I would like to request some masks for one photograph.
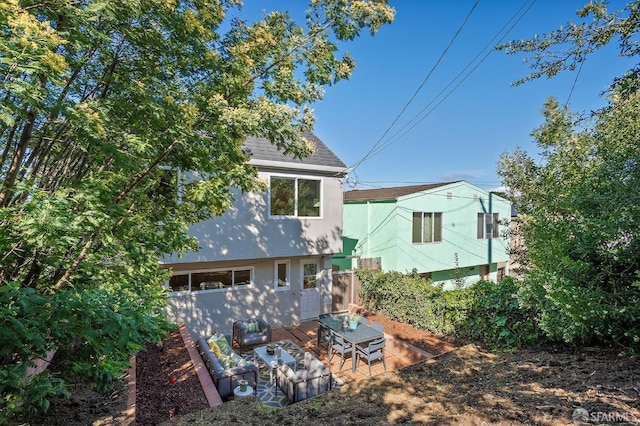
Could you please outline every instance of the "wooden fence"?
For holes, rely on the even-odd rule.
[[[360,281],[354,270],[341,270],[339,271],[334,271],[333,274],[332,311],[338,311],[347,310],[349,303],[354,303],[360,305],[360,298],[358,294],[358,290],[360,286]]]

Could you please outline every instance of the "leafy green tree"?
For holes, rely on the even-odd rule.
[[[548,99],[544,109],[545,122],[532,134],[541,152],[541,162],[520,149],[501,157],[498,170],[516,205],[526,246],[521,262],[525,269],[525,284],[521,288],[522,305],[538,310],[540,327],[552,338],[577,344],[589,342],[612,343],[628,348],[640,348],[640,330],[637,319],[640,314],[640,233],[640,196],[637,189],[640,183],[640,112],[639,71],[637,67],[613,82],[608,93],[608,106],[589,115],[571,112],[553,99]],[[593,16],[591,24],[570,25],[543,37],[502,46],[512,52],[538,52],[532,57],[535,71],[522,81],[544,75],[551,77],[561,70],[574,68],[596,49],[618,39],[621,55],[635,57],[639,54],[637,43],[639,25],[640,2],[630,2],[624,10],[612,13],[606,11],[605,4],[591,3],[578,13],[581,17]]]
[[[161,284],[167,277],[157,266],[161,255],[195,249],[197,244],[184,233],[188,225],[225,212],[232,201],[231,188],[249,191],[262,188],[254,171],[239,147],[248,134],[263,137],[300,158],[312,152],[312,145],[299,136],[314,125],[311,104],[322,99],[324,87],[349,77],[355,65],[349,54],[338,55],[338,44],[355,38],[365,29],[372,33],[393,20],[394,11],[382,0],[314,0],[309,3],[305,25],[299,25],[285,12],[271,12],[255,23],[243,21],[240,0],[100,0],[70,1],[3,0],[0,4],[0,286],[2,341],[0,345],[0,421],[35,406],[47,408],[47,395],[64,392],[64,381],[88,379],[104,388],[127,367],[129,356],[150,341],[159,341],[166,328],[166,295]],[[53,347],[58,350],[53,364],[45,373],[26,379],[26,367]],[[188,178],[176,171],[188,171],[198,179]]]

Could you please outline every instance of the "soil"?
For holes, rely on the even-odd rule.
[[[377,315],[369,315],[370,319],[384,324],[386,332],[438,356],[396,371],[382,374],[352,384],[279,410],[265,409],[255,397],[228,402],[219,407],[207,408],[207,403],[178,332],[163,341],[162,347],[151,346],[137,357],[138,382],[136,425],[191,425],[264,424],[295,425],[312,423],[316,425],[386,425],[391,424],[500,425],[635,424],[640,423],[640,359],[639,355],[621,356],[615,352],[594,348],[572,348],[552,346],[495,354],[474,345],[468,345],[458,348],[427,333]],[[126,424],[121,415],[126,403],[121,390],[115,395],[101,395],[81,387],[70,400],[52,401],[50,413],[42,423],[34,422],[30,424],[90,425]],[[95,407],[92,414],[85,407]]]
[[[148,345],[147,350],[138,354],[136,358],[136,426],[156,425],[164,421],[173,419],[180,415],[198,411],[209,407],[209,405],[179,331],[175,330],[168,337],[164,339],[161,346],[153,345]]]

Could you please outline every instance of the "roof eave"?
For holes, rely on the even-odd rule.
[[[336,174],[342,177],[351,172],[351,169],[346,167],[341,167],[331,166],[289,162],[281,161],[264,160],[256,159],[251,159],[247,163],[252,166],[279,169],[296,170],[305,171],[322,172]]]

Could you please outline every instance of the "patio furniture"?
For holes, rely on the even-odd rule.
[[[342,335],[333,332],[332,343],[330,349],[328,361],[330,362],[335,352],[339,352],[341,360],[339,371],[341,371],[345,361],[347,355],[352,355],[353,344],[346,341]]]
[[[215,334],[209,338],[201,337],[196,341],[197,348],[221,398],[226,399],[233,395],[234,388],[238,386],[240,380],[248,380],[250,386],[254,389],[254,393],[257,388],[259,373],[258,368],[256,364],[247,362],[232,350],[227,337],[220,334]]]
[[[272,329],[270,325],[265,321],[261,319],[247,319],[243,320],[238,320],[233,322],[233,339],[241,349],[247,347],[269,343],[271,341]]]
[[[318,321],[317,342],[317,346],[319,350],[322,343],[327,343],[327,352],[329,352],[332,344],[332,338],[331,329],[320,321]],[[326,318],[332,315],[329,313],[319,315],[318,319]]]
[[[304,369],[296,371],[286,364],[281,360],[276,369],[276,395],[277,395],[278,386],[293,403],[297,402],[323,393],[332,389],[333,377],[329,368],[308,352],[304,352]]]
[[[245,391],[241,391],[240,386],[238,386],[233,389],[234,399],[239,399],[253,395],[254,395],[255,392],[252,386],[247,386],[247,388]]]
[[[335,315],[324,318],[319,318],[317,322],[322,322],[325,326],[329,327],[332,331],[334,339],[338,335],[342,336],[345,343],[351,344],[352,372],[356,372],[356,348],[358,344],[370,341],[384,336],[384,332],[380,330],[377,330],[365,324],[358,324],[355,330],[343,329],[343,317]]]
[[[383,331],[384,330],[384,326],[380,323],[373,321],[372,320],[369,324],[369,326],[377,330]]]
[[[369,342],[366,347],[357,347],[356,360],[356,368],[359,363],[360,359],[364,359],[367,361],[369,372],[370,377],[371,375],[371,362],[380,359],[382,360],[384,366],[384,370],[387,371],[386,365],[385,354],[385,346],[386,340],[384,336],[383,337]]]
[[[290,354],[286,351],[280,347],[280,353],[269,354],[267,351],[267,346],[261,346],[253,349],[254,362],[257,363],[257,357],[264,362],[269,370],[270,378],[270,383],[273,383],[273,370],[277,365],[279,361],[281,361],[288,365],[292,366],[295,371],[297,363],[295,358]]]

